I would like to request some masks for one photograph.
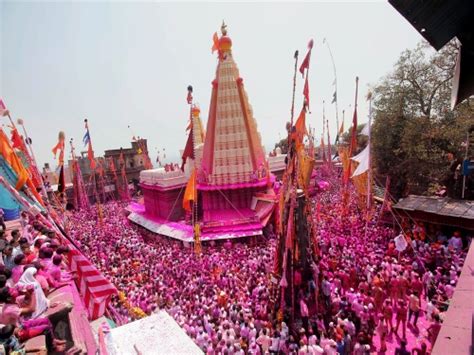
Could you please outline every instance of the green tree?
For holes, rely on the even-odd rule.
[[[282,155],[283,154],[286,154],[288,150],[288,140],[287,138],[283,138],[285,139],[281,139],[278,143],[275,144],[275,149],[280,147]]]
[[[445,185],[449,182],[450,170],[449,152],[459,159],[463,154],[462,146],[469,124],[474,120],[474,109],[469,101],[462,104],[454,111],[450,111],[451,82],[457,50],[456,44],[452,41],[439,52],[433,53],[426,43],[420,43],[415,49],[404,51],[395,65],[394,70],[378,82],[373,89],[374,99],[374,124],[372,130],[374,164],[376,168],[376,176],[380,180],[387,176],[391,176],[392,192],[397,198],[410,193],[415,194],[428,194],[437,186]]]

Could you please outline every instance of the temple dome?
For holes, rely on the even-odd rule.
[[[192,109],[192,116],[195,117],[199,117],[200,113],[200,108],[196,106],[195,105]]]
[[[227,52],[231,50],[232,46],[232,41],[230,37],[226,36],[221,36],[219,40],[219,47],[222,52]]]

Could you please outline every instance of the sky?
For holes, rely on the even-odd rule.
[[[76,151],[83,150],[84,118],[88,119],[95,155],[102,155],[104,150],[129,147],[133,135],[147,138],[151,158],[154,162],[158,151],[166,151],[167,162],[179,162],[179,149],[184,149],[189,109],[186,100],[187,86],[191,84],[205,125],[210,101],[211,83],[215,75],[217,56],[211,52],[213,33],[220,30],[222,19],[226,21],[229,36],[233,42],[233,56],[239,68],[267,153],[284,135],[286,122],[290,121],[294,52],[299,49],[301,62],[305,54],[308,41],[314,39],[309,77],[311,114],[307,118],[307,123],[316,130],[316,136],[321,137],[323,101],[333,141],[336,132],[335,107],[330,104],[334,90],[334,72],[328,48],[323,39],[330,44],[337,72],[339,121],[345,108],[345,128],[350,126],[354,102],[355,76],[359,77],[358,117],[360,122],[367,122],[368,105],[365,99],[368,88],[391,71],[402,50],[415,47],[422,37],[388,2],[217,3],[104,2],[14,2],[0,0],[0,94],[15,120],[22,118],[31,140],[39,166],[47,162],[55,165],[51,149],[56,144],[59,131],[65,131],[67,143],[72,136],[76,144]],[[303,80],[298,74],[296,94],[296,112],[301,109]],[[7,119],[3,118],[2,123],[6,130]]]

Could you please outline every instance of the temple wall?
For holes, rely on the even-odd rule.
[[[260,192],[265,191],[265,188],[244,188],[240,189],[226,190],[206,191],[202,191],[202,195],[203,205],[204,210],[212,210],[240,208],[250,208],[251,204],[252,198],[256,192]]]
[[[174,189],[162,190],[147,188],[147,186],[142,184],[141,187],[143,192],[145,209],[147,214],[165,220],[176,221],[184,219],[185,213],[184,209],[182,207],[182,200],[184,189],[180,186]]]

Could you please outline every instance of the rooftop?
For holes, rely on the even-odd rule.
[[[392,207],[396,209],[407,212],[413,212],[422,214],[426,217],[443,216],[443,221],[446,224],[468,229],[474,229],[474,201],[462,200],[457,200],[446,197],[432,197],[424,196],[410,195],[407,197],[402,199]]]

